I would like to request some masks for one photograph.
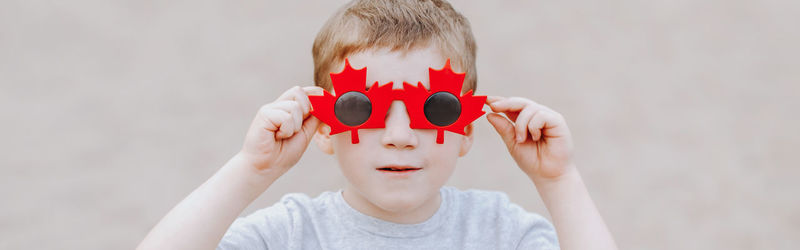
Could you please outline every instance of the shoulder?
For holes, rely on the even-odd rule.
[[[454,187],[443,187],[443,191],[450,195],[454,207],[468,223],[483,229],[491,229],[500,232],[511,241],[518,242],[518,246],[536,246],[536,249],[544,249],[557,248],[557,239],[553,225],[541,215],[536,213],[527,211],[520,206],[510,201],[508,196],[505,192],[474,189],[460,190]]]
[[[335,198],[336,191],[326,191],[315,197],[311,197],[304,193],[289,193],[284,195],[275,203],[269,207],[263,208],[246,217],[252,217],[269,216],[270,214],[286,212],[289,213],[315,213],[319,211],[322,211],[331,206]]]
[[[475,212],[479,212],[485,214],[490,211],[504,215],[508,215],[507,212],[512,211],[516,213],[523,212],[528,213],[526,211],[517,205],[511,202],[507,194],[503,192],[487,190],[473,189],[460,190],[454,187],[449,187],[447,186],[442,189],[451,199],[453,203],[458,209]],[[533,215],[537,216],[539,214],[529,213]]]
[[[475,189],[471,189],[461,190],[455,187],[447,186],[443,186],[443,191],[452,196],[456,201],[470,203],[478,201],[485,202],[489,202],[490,205],[496,205],[510,202],[509,201],[508,196],[504,192],[496,191]]]
[[[463,209],[465,208],[470,210],[468,211],[480,211],[483,213],[490,211],[501,213],[502,215],[513,216],[526,216],[534,219],[546,221],[546,219],[537,213],[529,212],[511,201],[505,192],[488,190],[472,189],[460,190],[454,187],[445,186],[442,190],[451,196],[455,206]]]
[[[243,218],[245,220],[255,220],[253,221],[269,220],[269,224],[277,225],[278,224],[285,224],[284,226],[296,225],[304,220],[307,220],[316,217],[333,206],[333,202],[337,193],[334,191],[326,191],[313,198],[306,194],[302,193],[291,193],[283,195],[278,201],[269,207],[261,209]]]
[[[284,247],[288,240],[296,237],[300,235],[304,224],[311,220],[330,205],[333,198],[336,193],[328,191],[321,194],[315,198],[312,198],[306,194],[300,193],[290,193],[283,196],[275,203],[268,207],[260,209],[244,217],[237,218],[229,228],[222,240],[220,246],[229,245],[238,245],[255,246],[268,245]]]

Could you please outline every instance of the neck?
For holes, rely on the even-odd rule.
[[[433,216],[439,209],[441,202],[441,195],[437,190],[436,195],[434,195],[417,207],[406,210],[394,211],[387,210],[380,207],[371,202],[349,185],[344,190],[343,197],[349,206],[362,213],[385,221],[402,224],[416,224],[424,222]]]

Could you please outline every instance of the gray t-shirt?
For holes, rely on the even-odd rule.
[[[325,192],[313,199],[304,194],[293,193],[283,196],[280,201],[269,207],[257,211],[248,216],[236,219],[224,236],[217,249],[559,249],[557,238],[554,228],[545,218],[537,214],[527,212],[519,206],[510,202],[506,194],[501,192],[476,190],[461,191],[453,187],[442,187],[440,191],[442,198],[441,206],[431,218],[419,224],[398,224],[378,219],[359,212],[348,205],[343,199],[341,190],[334,192]]]

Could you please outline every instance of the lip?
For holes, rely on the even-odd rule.
[[[420,172],[421,168],[412,166],[402,165],[387,165],[376,168],[376,170],[384,174],[397,177],[406,177],[414,174],[415,173]]]

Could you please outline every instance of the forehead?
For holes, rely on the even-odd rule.
[[[446,59],[439,50],[432,47],[421,48],[410,51],[391,51],[388,49],[370,50],[357,53],[347,56],[353,68],[359,69],[367,66],[367,86],[370,86],[377,81],[381,84],[393,82],[393,88],[402,88],[402,83],[407,82],[413,84],[421,82],[428,88],[428,73],[429,68],[439,69],[444,66]]]

